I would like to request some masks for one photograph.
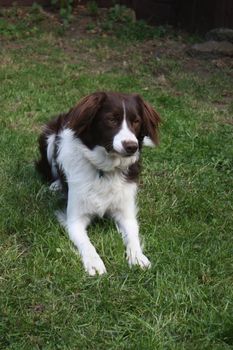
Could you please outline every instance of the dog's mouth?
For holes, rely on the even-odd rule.
[[[124,151],[125,152],[120,152],[113,149],[112,150],[108,152],[108,153],[114,157],[129,158],[134,157],[138,155],[138,150],[132,154],[133,153],[128,153]]]
[[[124,152],[118,151],[113,148],[111,150],[107,151],[107,152],[113,156],[124,157],[129,156]]]

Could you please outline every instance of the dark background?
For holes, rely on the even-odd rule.
[[[134,9],[136,14],[136,19],[144,19],[149,23],[155,25],[161,25],[170,24],[176,27],[188,30],[190,32],[204,33],[209,30],[214,28],[221,27],[233,28],[233,0],[142,0],[121,0],[117,1],[105,0],[95,0],[99,7],[110,7],[117,3],[119,4],[123,4]],[[14,3],[25,6],[32,5],[34,1],[32,0],[0,0],[0,6],[10,6]],[[44,6],[50,6],[50,0],[36,0],[36,2]],[[75,0],[73,4],[84,4],[88,2],[87,0]]]

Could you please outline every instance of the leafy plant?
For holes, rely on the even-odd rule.
[[[35,2],[34,2],[32,6],[30,7],[29,12],[30,15],[29,15],[33,22],[33,23],[38,24],[44,20],[45,18],[45,12],[41,6]]]
[[[165,26],[153,27],[147,24],[145,21],[141,20],[136,21],[133,14],[132,10],[122,5],[118,4],[111,8],[110,8],[104,21],[100,24],[101,28],[105,31],[114,33],[118,38],[132,40],[140,40],[151,39],[155,37],[162,37],[167,35],[168,31]]]
[[[118,22],[125,23],[129,21],[132,21],[132,16],[130,19],[129,10],[126,6],[117,4],[116,5],[111,8],[110,8],[108,16],[109,21],[111,21],[114,23]]]
[[[97,16],[99,11],[98,4],[97,5],[96,1],[90,1],[87,3],[87,7],[88,13],[92,16]]]
[[[52,5],[58,5],[60,9],[60,15],[63,21],[64,25],[68,25],[71,19],[72,11],[73,0],[53,0],[51,1]]]

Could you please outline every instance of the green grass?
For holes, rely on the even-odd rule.
[[[135,39],[98,36],[72,37],[69,33],[58,38],[59,26],[56,22],[48,32],[43,20],[36,21],[31,13],[30,18],[37,29],[25,35],[25,27],[15,20],[14,29],[4,16],[1,20],[0,83],[0,160],[0,225],[0,348],[9,350],[48,349],[146,349],[211,349],[220,350],[233,348],[233,320],[232,238],[233,218],[232,213],[233,163],[232,140],[232,71],[227,67],[219,69],[209,62],[199,62],[200,72],[185,69],[185,61],[165,56],[161,61],[156,60],[151,50],[145,51]],[[80,259],[54,215],[54,211],[64,205],[60,197],[51,194],[34,171],[34,159],[38,156],[37,139],[42,124],[55,114],[68,109],[84,95],[97,90],[111,90],[141,93],[162,115],[161,142],[159,148],[143,150],[143,169],[138,198],[141,233],[145,252],[152,262],[152,269],[145,272],[135,268],[129,270],[124,255],[124,247],[112,222],[100,219],[90,227],[89,233],[108,270],[107,276],[90,278],[84,273]],[[162,73],[166,78],[166,85],[160,84],[156,78]],[[202,74],[203,68],[207,69],[207,74]]]

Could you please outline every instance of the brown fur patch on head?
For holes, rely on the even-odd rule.
[[[106,98],[106,94],[103,92],[97,92],[83,98],[77,105],[68,112],[69,121],[68,126],[75,131],[76,135],[78,136],[88,129],[90,126],[96,114],[101,107],[103,102]]]

